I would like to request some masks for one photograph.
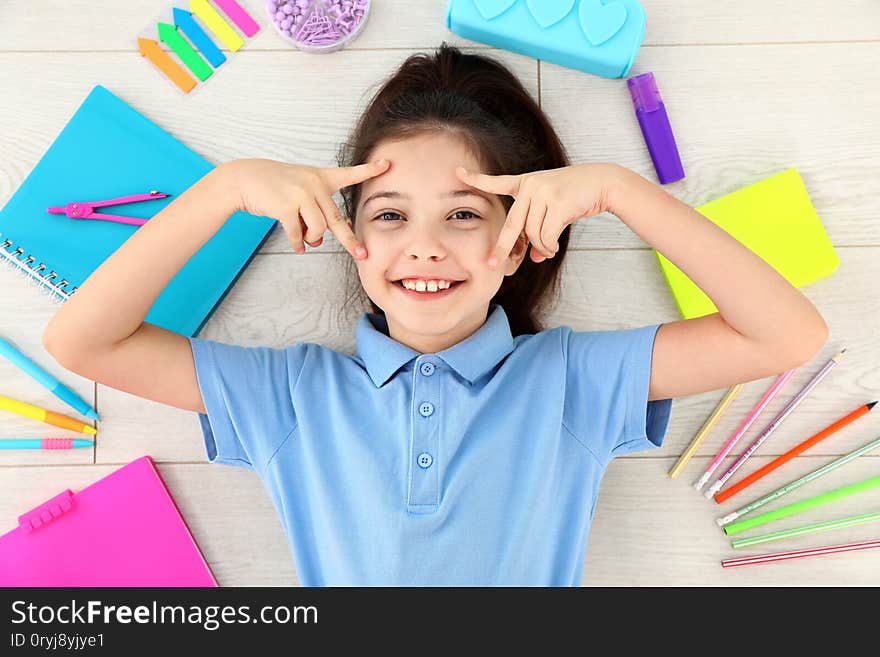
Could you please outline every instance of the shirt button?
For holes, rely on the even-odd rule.
[[[422,402],[419,407],[419,413],[424,417],[428,417],[433,414],[434,410],[434,405],[429,402]]]
[[[435,367],[433,363],[429,362],[425,362],[421,364],[420,370],[421,374],[427,377],[432,375],[435,371]]]
[[[426,468],[430,467],[433,462],[433,457],[429,453],[423,452],[418,457],[418,465],[422,468]]]

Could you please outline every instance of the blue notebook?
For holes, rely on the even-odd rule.
[[[46,212],[48,206],[63,206],[72,201],[96,201],[155,191],[171,194],[168,198],[100,208],[101,213],[151,218],[214,167],[213,165],[100,85],[94,87],[63,129],[0,212],[0,258],[63,301],[139,227],[108,221],[71,218]],[[278,222],[237,211],[173,278],[158,297],[144,320],[184,336],[196,337]]]

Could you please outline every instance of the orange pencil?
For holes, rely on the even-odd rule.
[[[726,489],[714,494],[715,501],[720,504],[764,476],[781,466],[806,450],[867,413],[873,408],[877,401],[863,405],[841,418],[790,450]]]

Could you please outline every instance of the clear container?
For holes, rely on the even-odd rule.
[[[366,22],[370,12],[371,0],[265,0],[267,15],[278,34],[297,49],[308,52],[319,53],[333,52],[344,47],[359,34]],[[289,11],[284,10],[286,5]]]

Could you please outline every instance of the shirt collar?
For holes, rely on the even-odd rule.
[[[464,340],[436,354],[462,377],[472,383],[496,365],[513,350],[513,340],[506,314],[501,306],[493,303],[490,307],[487,320],[477,331]],[[361,316],[356,328],[357,353],[363,362],[375,386],[380,387],[404,365],[421,354],[389,337],[387,321],[383,314],[366,313]]]

